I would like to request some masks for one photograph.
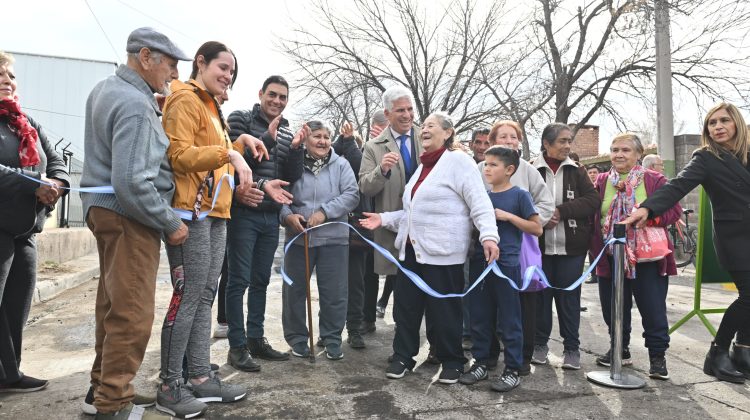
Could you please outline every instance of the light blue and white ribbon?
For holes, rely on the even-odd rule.
[[[360,234],[353,226],[345,222],[331,221],[306,229],[290,240],[284,247],[284,255],[281,265],[281,273],[283,280],[292,287],[293,282],[286,273],[284,267],[285,260],[289,247],[301,236],[310,231],[327,225],[338,224],[344,225],[351,229],[376,251],[393,264],[411,281],[422,291],[432,297],[443,298],[464,297],[480,284],[491,271],[500,278],[505,279],[514,290],[523,291],[529,288],[536,273],[540,282],[546,288],[551,288],[568,291],[576,289],[586,280],[604,254],[608,246],[617,242],[624,243],[624,239],[609,239],[600,253],[578,279],[569,286],[564,288],[555,287],[550,284],[545,274],[539,266],[528,266],[523,275],[521,287],[517,285],[515,281],[505,275],[501,270],[496,261],[486,267],[477,279],[462,293],[441,294],[430,287],[420,276],[404,267],[400,263],[389,251]]]
[[[24,174],[19,172],[14,172],[17,174],[24,178],[25,178],[40,184],[67,190],[72,191],[88,193],[114,194],[114,190],[112,186],[83,187],[60,187],[55,184],[49,183]]]
[[[203,220],[212,212],[215,207],[216,202],[220,194],[221,189],[223,182],[225,178],[227,178],[230,189],[234,190],[235,186],[233,177],[227,173],[226,173],[220,177],[217,184],[216,190],[213,197],[211,208],[208,210],[200,212],[196,220]],[[182,209],[174,208],[173,207],[173,211],[183,220],[187,220],[192,221],[194,212]]]
[[[55,185],[18,172],[15,172],[20,176],[35,182],[41,185],[45,185],[78,192],[87,193],[110,194],[114,194],[115,192],[113,186],[81,187],[58,187]],[[235,186],[233,177],[227,173],[220,177],[215,192],[210,210],[200,212],[197,220],[204,220],[213,210],[222,187],[223,181],[226,177],[230,189],[234,190]],[[193,212],[188,210],[173,208],[172,210],[183,220],[193,220]]]

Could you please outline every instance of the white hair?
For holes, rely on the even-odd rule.
[[[400,99],[404,98],[408,98],[411,104],[414,105],[414,98],[411,91],[407,88],[403,86],[398,85],[387,88],[384,92],[382,96],[383,106],[385,110],[392,111],[394,102]]]
[[[376,125],[380,126],[387,125],[389,122],[387,118],[386,118],[383,110],[377,110],[372,116],[371,121],[372,125]]]
[[[658,155],[648,155],[643,158],[642,166],[648,169],[653,169],[654,165],[656,164],[658,160],[661,160],[661,157]]]
[[[163,56],[164,56],[164,54],[160,52],[152,50],[150,50],[150,57],[154,60],[156,64],[160,64]],[[139,53],[137,52],[135,53],[127,53],[128,59],[131,59],[137,62],[139,59]]]

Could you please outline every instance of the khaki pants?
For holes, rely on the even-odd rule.
[[[87,223],[96,238],[100,265],[100,275],[95,308],[96,357],[91,370],[91,382],[95,392],[95,406],[100,413],[109,413],[117,411],[126,406],[134,398],[134,388],[131,382],[139,369],[150,337],[154,316],[155,282],[159,263],[160,243],[160,232],[104,208],[92,207],[88,212]]]

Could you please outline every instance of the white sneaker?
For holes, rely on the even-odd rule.
[[[228,325],[226,323],[222,324],[223,323],[217,323],[214,328],[213,337],[216,338],[227,338],[228,329]]]

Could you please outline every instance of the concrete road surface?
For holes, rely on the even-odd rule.
[[[344,360],[332,362],[320,354],[314,364],[294,357],[286,362],[263,362],[260,373],[239,372],[226,365],[227,340],[212,340],[212,361],[221,365],[220,373],[226,381],[245,384],[251,391],[245,400],[231,404],[212,404],[204,418],[442,418],[539,418],[572,419],[637,418],[670,419],[750,419],[750,385],[736,385],[719,382],[702,373],[702,363],[712,337],[697,320],[692,320],[674,334],[667,356],[670,381],[648,380],[648,358],[641,336],[642,330],[637,310],[633,309],[633,335],[631,347],[634,373],[646,379],[647,386],[641,390],[626,391],[604,388],[586,381],[586,372],[605,369],[595,365],[595,357],[608,349],[609,341],[600,312],[596,285],[583,284],[583,305],[589,309],[582,313],[581,332],[582,370],[562,371],[562,346],[557,327],[553,331],[549,365],[535,367],[531,376],[524,378],[521,387],[508,394],[492,393],[487,380],[473,386],[437,384],[438,367],[421,363],[428,353],[424,339],[416,370],[401,380],[388,380],[384,373],[391,347],[394,326],[390,306],[384,320],[377,321],[377,332],[366,336],[367,349],[354,351],[344,344]],[[79,405],[88,388],[88,373],[94,354],[94,305],[97,283],[95,279],[34,307],[24,336],[23,371],[32,376],[49,379],[51,383],[45,391],[27,394],[7,394],[0,396],[0,419],[59,419],[91,418],[82,414]],[[140,393],[154,393],[159,369],[160,328],[171,292],[164,254],[157,282],[156,315],[148,350],[135,386]],[[288,349],[281,330],[281,278],[275,273],[268,294],[266,333],[273,346],[279,349]],[[670,323],[675,322],[692,308],[691,275],[687,272],[671,281],[668,302]],[[703,300],[706,307],[726,306],[737,294],[715,285],[704,287]],[[501,372],[496,370],[491,373],[491,381]],[[709,316],[718,325],[719,316]]]

